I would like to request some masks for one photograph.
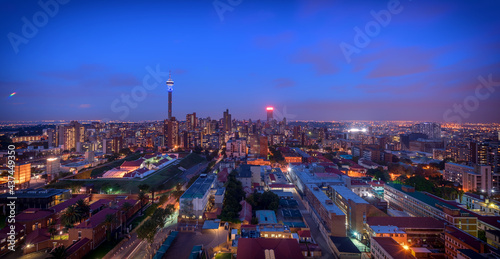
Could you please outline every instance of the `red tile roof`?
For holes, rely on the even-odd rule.
[[[26,236],[26,240],[25,243],[30,244],[36,244],[50,239],[50,233],[48,233],[48,229],[46,228],[42,228],[44,229],[37,229]]]
[[[75,228],[93,228],[101,224],[105,221],[106,217],[106,215],[110,214],[115,215],[118,211],[119,210],[109,208],[105,208],[85,221],[76,226]]]
[[[299,243],[294,239],[278,239],[256,238],[239,238],[238,243],[237,259],[266,259],[265,250],[268,249],[274,251],[275,258],[298,259],[303,259],[304,257],[299,246]]]
[[[445,233],[458,239],[473,248],[477,251],[481,251],[481,245],[484,244],[482,241],[468,234],[453,226],[447,226],[445,232]]]
[[[373,226],[396,226],[399,228],[411,228],[416,229],[414,228],[435,229],[444,229],[444,222],[433,218],[427,217],[368,217],[366,224]]]
[[[123,162],[121,166],[119,167],[139,167],[145,160],[142,158],[132,161],[127,161]]]
[[[85,238],[78,240],[78,241],[70,246],[67,250],[67,254],[70,255],[74,253],[79,249],[91,241],[87,238]]]
[[[296,233],[301,237],[311,237],[311,233],[310,230],[301,230]]]
[[[15,216],[16,221],[29,221],[43,219],[47,218],[53,215],[54,214],[53,210],[49,209],[30,208],[25,210],[19,214]]]
[[[252,207],[249,203],[244,200],[239,203],[242,205],[242,209],[239,213],[239,218],[241,221],[245,221],[250,222],[252,218]]]
[[[81,194],[67,200],[52,207],[49,209],[54,209],[56,214],[71,206],[75,204],[78,200],[82,199],[84,200],[90,196],[83,194]]]
[[[222,169],[217,175],[217,178],[218,182],[225,183],[227,180],[227,178],[229,174],[228,168],[226,168]]]
[[[393,239],[390,237],[372,237],[374,241],[376,241],[388,254],[392,256],[392,258],[405,259],[414,259],[415,257],[411,255],[411,251],[405,249]]]
[[[93,211],[98,209],[105,205],[110,203],[113,200],[105,199],[100,199],[94,202],[95,203],[90,204],[90,210]]]

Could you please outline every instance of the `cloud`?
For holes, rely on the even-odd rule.
[[[329,58],[328,55],[324,55],[324,53],[314,53],[307,49],[304,49],[295,54],[292,59],[292,62],[296,63],[307,64],[312,65],[318,75],[335,74],[339,69],[333,64],[332,59]]]
[[[275,88],[287,88],[294,87],[296,83],[292,80],[287,78],[276,78],[278,79],[274,79],[273,82]]]
[[[79,108],[89,108],[92,106],[89,104],[81,104],[80,103]]]
[[[119,86],[117,87],[124,86],[133,86],[140,85],[141,83],[137,78],[137,77],[127,74],[113,74],[115,75],[110,75],[108,79],[109,81],[109,86]]]

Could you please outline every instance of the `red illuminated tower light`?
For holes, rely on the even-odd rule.
[[[267,121],[272,121],[273,119],[273,113],[274,107],[269,106],[269,107],[266,108],[267,114]]]

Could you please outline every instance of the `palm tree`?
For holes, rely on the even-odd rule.
[[[61,217],[61,221],[63,225],[72,225],[79,220],[79,217],[76,210],[74,206],[71,206],[67,208],[64,213]]]
[[[144,201],[147,201],[147,197],[145,193],[141,191],[140,193],[139,191],[138,198],[140,200],[141,204],[141,214],[143,213],[143,209]]]
[[[115,216],[111,214],[107,214],[104,223],[105,221],[107,236],[108,241],[110,241],[111,240],[112,224],[116,222],[116,218]]]
[[[80,222],[84,219],[88,217],[90,213],[90,207],[83,199],[79,199],[81,200],[78,200],[74,206],[75,206],[75,210]]]
[[[47,258],[54,259],[64,259],[68,257],[67,251],[65,247],[64,246],[60,246],[54,249],[50,252],[50,257]]]

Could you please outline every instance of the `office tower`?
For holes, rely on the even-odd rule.
[[[172,117],[172,97],[174,81],[171,78],[171,74],[169,71],[169,78],[166,82],[168,94],[168,119],[170,120]]]
[[[179,123],[176,119],[175,117],[171,117],[170,120],[165,120],[164,123],[164,135],[166,139],[166,144],[167,148],[172,149],[177,148],[175,147],[179,145],[178,137],[179,133]]]
[[[60,160],[57,158],[48,158],[47,160],[46,169],[46,173],[48,177],[48,181],[50,181],[54,179],[59,175],[60,169]]]
[[[29,187],[29,182],[31,179],[31,163],[27,163],[25,164],[19,164],[15,166],[14,171],[14,176],[16,188],[24,188]]]
[[[64,145],[64,150],[76,150],[77,144],[79,141],[80,143],[82,139],[80,136],[82,132],[82,128],[81,124],[76,121],[72,121],[67,125],[63,125],[59,126],[57,131],[58,137],[57,136],[58,141],[58,145]]]
[[[196,113],[194,112],[191,114],[187,114],[186,117],[186,123],[188,131],[190,131],[195,130],[195,129],[197,126],[197,122]]]
[[[424,123],[414,124],[412,129],[414,133],[422,133],[427,135],[429,139],[437,139],[441,138],[441,125],[437,123],[430,122],[426,122]]]
[[[475,142],[470,142],[470,160],[472,164],[479,164],[484,165],[488,163],[488,149],[489,143],[483,142],[479,142],[473,141]]]
[[[269,122],[273,120],[273,112],[274,108],[272,107],[268,107],[266,108],[267,114],[267,121]]]
[[[231,114],[230,115],[228,109],[226,109],[226,110],[223,114],[223,130],[226,132],[230,132],[232,131],[232,127]]]

